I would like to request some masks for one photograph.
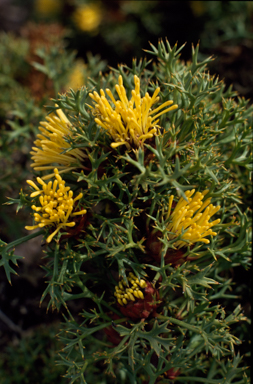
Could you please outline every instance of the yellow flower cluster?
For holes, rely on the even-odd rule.
[[[62,8],[62,4],[60,0],[35,0],[35,2],[34,7],[39,16],[51,16],[56,14],[60,12]]]
[[[41,133],[37,135],[37,139],[34,143],[36,147],[32,147],[31,155],[34,162],[30,165],[37,171],[42,171],[54,169],[57,166],[61,173],[77,168],[85,157],[84,153],[78,149],[70,149],[70,145],[65,139],[65,137],[73,135],[74,128],[61,109],[57,109],[58,116],[52,115],[46,117],[47,122],[41,122],[39,129]],[[50,179],[54,174],[52,173],[41,178],[44,180]],[[69,150],[65,153],[61,153],[65,150]]]
[[[181,235],[182,230],[185,231],[180,239],[173,244],[178,248],[180,248],[187,245],[187,241],[191,244],[198,242],[209,243],[209,240],[205,238],[210,235],[216,236],[218,234],[212,231],[211,227],[220,223],[220,219],[214,220],[213,222],[209,222],[210,218],[220,209],[220,206],[214,207],[211,203],[211,198],[206,199],[203,203],[204,196],[210,191],[196,192],[193,190],[184,192],[187,198],[187,202],[182,196],[179,200],[172,214],[170,215],[174,195],[170,196],[167,218],[170,218],[170,222],[168,226],[168,231],[173,233],[168,235],[169,239],[173,239]]]
[[[115,291],[114,295],[117,299],[118,303],[123,306],[124,305],[126,305],[128,301],[135,301],[136,297],[138,299],[144,299],[144,296],[142,291],[140,290],[147,286],[146,282],[142,279],[138,280],[138,279],[131,271],[127,279],[130,284],[128,287],[126,283],[123,279],[119,282],[118,286],[115,287]]]
[[[62,229],[66,227],[71,227],[75,226],[75,221],[68,222],[69,218],[78,215],[82,215],[87,212],[85,209],[77,212],[73,212],[75,202],[81,199],[84,194],[80,193],[73,200],[73,192],[70,188],[65,186],[65,182],[59,174],[58,169],[54,169],[55,178],[54,182],[50,181],[47,185],[41,178],[37,177],[37,182],[42,186],[41,190],[31,179],[26,182],[36,190],[29,195],[33,198],[40,195],[39,200],[40,206],[33,205],[32,208],[35,212],[34,215],[34,219],[37,224],[33,226],[26,226],[27,231],[47,226],[53,226],[57,228],[48,236],[46,242],[50,243],[54,236]]]
[[[84,61],[80,59],[76,61],[71,69],[65,88],[66,89],[68,90],[70,88],[76,91],[77,90],[83,86],[85,82],[85,74],[87,70],[86,68],[86,64],[83,62]]]
[[[179,105],[174,105],[168,108],[165,108],[173,103],[173,101],[169,100],[152,110],[151,107],[159,101],[158,93],[160,92],[159,86],[155,91],[152,98],[147,91],[145,96],[141,98],[140,91],[140,80],[138,76],[134,76],[135,89],[132,92],[132,96],[130,100],[128,100],[123,82],[121,74],[118,79],[118,83],[115,88],[120,100],[116,101],[110,89],[106,89],[106,93],[110,98],[115,107],[112,107],[105,96],[105,93],[101,88],[100,95],[96,92],[90,93],[89,96],[94,100],[95,110],[94,108],[95,122],[107,131],[112,137],[114,141],[111,145],[112,149],[124,144],[129,149],[142,146],[145,140],[151,138],[158,133],[158,126],[156,125],[159,121],[159,116],[167,112],[177,109]]]
[[[78,7],[75,11],[73,15],[73,20],[77,27],[81,30],[85,32],[96,33],[98,32],[98,28],[101,22],[102,18],[102,12],[101,7],[96,4],[91,4],[89,5],[85,4],[87,5],[82,5]]]

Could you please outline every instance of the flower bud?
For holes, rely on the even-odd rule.
[[[140,319],[149,317],[150,315],[154,316],[157,308],[159,304],[159,294],[157,290],[149,281],[145,281],[144,279],[138,280],[137,277],[130,273],[128,278],[129,286],[123,284],[123,280],[119,282],[119,285],[115,289],[115,293],[113,294],[117,297],[118,306],[122,314],[127,317],[133,319]]]

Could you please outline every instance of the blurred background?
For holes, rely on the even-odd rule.
[[[149,50],[149,43],[157,45],[159,38],[167,38],[171,45],[187,43],[180,57],[187,62],[191,57],[191,45],[200,44],[200,59],[213,55],[215,59],[209,69],[212,74],[216,73],[228,86],[232,84],[240,96],[252,99],[253,85],[253,1],[133,1],[45,0],[0,0],[0,168],[0,238],[8,243],[26,235],[24,225],[31,220],[30,213],[23,209],[16,215],[16,205],[6,205],[7,197],[17,198],[21,187],[27,191],[25,180],[32,177],[29,153],[38,130],[38,124],[46,116],[45,105],[60,92],[64,92],[70,88],[77,89],[101,71],[107,71],[121,63],[131,65],[133,57],[140,58],[146,56],[145,50]],[[15,253],[24,257],[19,263],[18,276],[14,275],[10,286],[1,267],[0,271],[0,384],[33,383],[67,383],[61,376],[65,369],[55,365],[55,351],[61,347],[54,336],[61,317],[56,313],[46,312],[47,304],[46,300],[40,305],[40,299],[44,289],[43,252],[39,252],[41,239],[37,238],[17,247]],[[247,301],[244,309],[247,311]],[[72,310],[79,311],[80,307]]]

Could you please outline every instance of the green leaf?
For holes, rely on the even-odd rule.
[[[193,285],[201,285],[207,288],[211,288],[211,285],[209,284],[220,284],[220,283],[210,278],[206,277],[206,276],[210,270],[212,268],[213,264],[211,264],[205,268],[192,277],[188,278],[187,283],[188,284],[192,286]]]
[[[16,213],[25,206],[29,206],[32,205],[31,201],[27,198],[27,194],[24,194],[22,190],[21,188],[20,194],[20,198],[16,199],[11,198],[7,197],[8,201],[3,204],[6,205],[18,204],[17,206]]]
[[[23,257],[15,255],[14,254],[14,250],[9,251],[9,249],[8,244],[0,240],[0,256],[1,254],[0,266],[3,266],[5,270],[6,276],[10,284],[11,284],[11,280],[10,273],[17,274],[15,270],[10,266],[10,262],[17,266],[18,265],[17,261],[18,259],[22,259]]]
[[[170,337],[170,338],[165,337],[168,336],[165,334],[171,333],[171,330],[167,328],[169,321],[167,321],[159,326],[158,320],[155,320],[152,330],[148,332],[146,331],[138,331],[137,333],[138,337],[145,339],[148,341],[152,349],[156,352],[157,356],[161,355],[160,354],[161,348],[164,347],[169,353],[170,347],[174,346],[175,338]]]
[[[3,266],[5,270],[6,275],[9,282],[11,285],[11,278],[10,274],[13,273],[13,274],[17,274],[14,269],[10,266],[10,262],[11,262],[15,265],[17,265],[17,260],[22,259],[23,257],[15,255],[14,254],[14,247],[22,243],[27,242],[27,241],[44,233],[44,230],[41,230],[37,232],[14,241],[8,244],[4,242],[0,239],[0,255],[1,257],[0,262],[0,266]]]

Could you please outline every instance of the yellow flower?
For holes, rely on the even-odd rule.
[[[210,223],[209,220],[220,208],[220,206],[214,207],[211,203],[211,198],[206,199],[203,203],[204,196],[210,191],[196,192],[193,190],[184,192],[187,198],[187,201],[181,196],[171,215],[171,209],[174,196],[170,196],[167,218],[170,218],[170,222],[168,226],[168,231],[173,233],[168,235],[169,239],[175,239],[181,234],[182,230],[186,231],[179,240],[172,244],[179,248],[187,245],[186,239],[191,244],[198,242],[203,242],[208,245],[209,241],[206,237],[210,235],[216,236],[218,234],[212,231],[211,227],[221,222],[219,218]]]
[[[85,32],[87,32],[96,33],[100,24],[102,19],[102,15],[101,8],[98,6],[94,4],[89,4],[91,5],[82,5],[77,8],[73,14],[73,20],[79,29]]]
[[[32,147],[33,151],[30,152],[32,156],[33,163],[30,165],[37,171],[42,171],[54,169],[56,167],[62,170],[58,173],[62,173],[77,168],[86,156],[80,149],[71,149],[70,144],[65,139],[65,137],[73,135],[74,128],[65,115],[62,110],[59,109],[56,111],[58,115],[51,115],[46,117],[47,122],[41,122],[39,129],[41,133],[37,135],[37,139],[34,143],[36,147]],[[54,174],[52,173],[41,178],[44,180],[50,179]],[[65,150],[69,150],[65,153],[61,153]]]
[[[50,243],[54,236],[62,229],[75,226],[75,221],[68,222],[69,218],[78,215],[82,215],[88,212],[84,209],[77,212],[73,212],[74,205],[76,201],[81,199],[84,194],[80,193],[73,200],[73,192],[70,188],[65,186],[65,182],[60,176],[57,167],[54,171],[55,178],[54,182],[50,181],[47,185],[41,178],[37,177],[37,182],[42,186],[41,190],[31,179],[26,182],[36,190],[29,195],[33,198],[40,195],[39,200],[40,205],[38,206],[33,205],[32,208],[35,212],[34,215],[34,219],[37,224],[33,226],[26,226],[25,229],[30,230],[47,226],[53,226],[57,228],[48,236],[46,242]]]
[[[134,78],[135,88],[132,92],[132,98],[128,100],[124,86],[121,74],[118,79],[119,84],[115,86],[117,92],[120,100],[115,100],[110,89],[106,89],[107,94],[116,108],[113,108],[108,101],[103,90],[100,90],[100,97],[97,92],[89,93],[90,97],[94,100],[95,110],[94,108],[95,122],[110,133],[114,141],[111,145],[112,149],[125,144],[129,150],[130,148],[142,146],[145,140],[151,138],[158,133],[158,128],[157,124],[159,120],[158,117],[167,112],[178,108],[178,104],[165,109],[164,108],[174,103],[170,99],[151,111],[151,107],[159,100],[158,94],[160,90],[159,86],[156,90],[151,98],[147,91],[143,99],[140,94],[140,79],[135,74]]]
[[[35,8],[36,12],[40,15],[46,16],[50,16],[59,13],[62,7],[61,1],[59,0],[36,0],[35,3]]]
[[[77,60],[69,75],[68,81],[66,85],[66,89],[73,88],[71,89],[76,90],[83,86],[85,82],[85,76],[86,66],[83,61],[84,60]]]
[[[118,286],[115,287],[115,291],[114,295],[117,299],[118,303],[121,305],[127,304],[128,301],[135,301],[137,297],[137,299],[144,299],[143,291],[142,293],[141,289],[144,289],[147,285],[147,283],[142,279],[138,280],[138,279],[131,271],[127,279],[130,286],[126,286],[126,282],[122,279],[119,283]]]
[[[199,17],[203,15],[204,14],[206,9],[205,8],[205,2],[203,1],[199,1],[193,0],[195,1],[190,1],[190,6],[195,17]]]

